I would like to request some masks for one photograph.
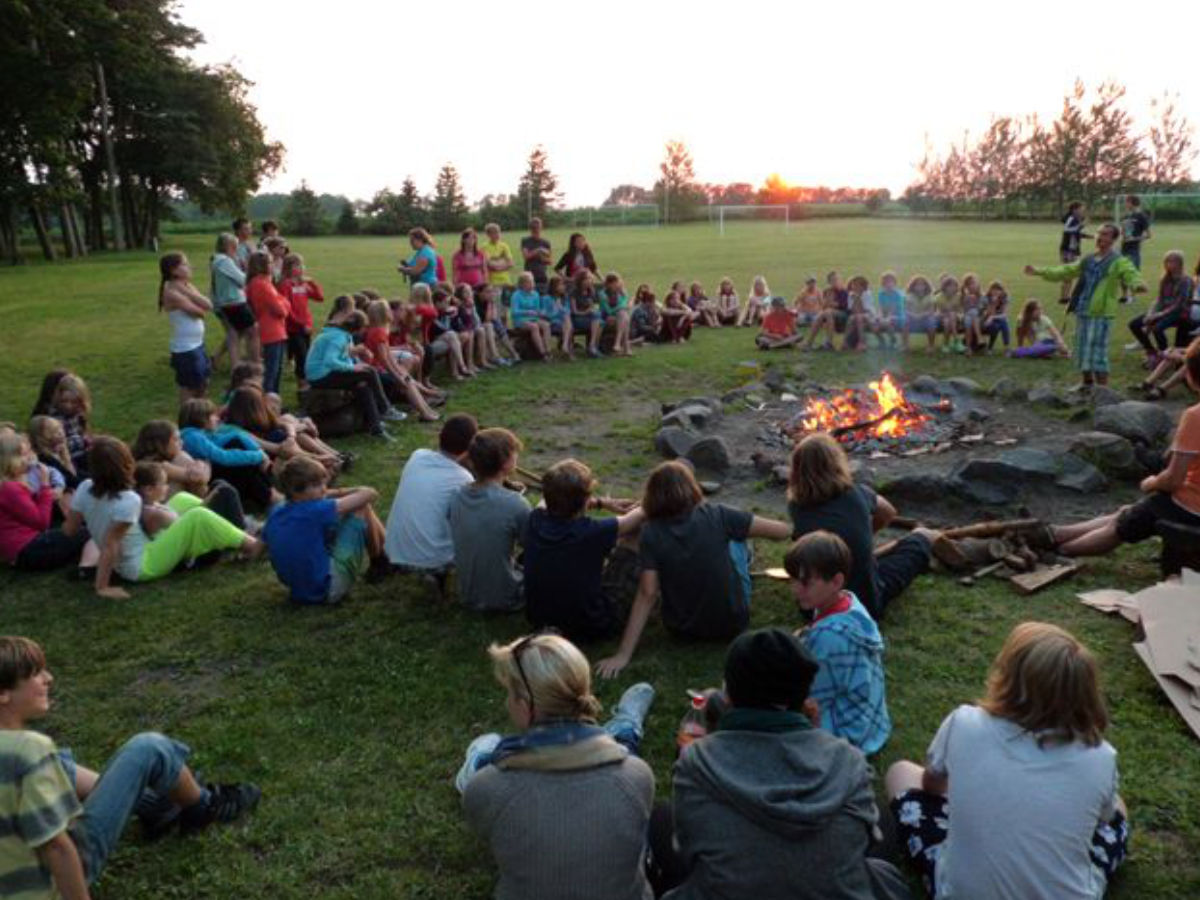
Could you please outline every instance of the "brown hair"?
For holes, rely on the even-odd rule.
[[[136,463],[133,475],[135,489],[140,490],[149,487],[154,487],[167,481],[167,475],[165,467],[160,462],[144,460]]]
[[[784,560],[784,568],[792,579],[804,583],[814,576],[829,582],[838,574],[848,579],[853,564],[852,553],[841,537],[829,531],[817,530],[808,533],[799,538],[786,554]]]
[[[283,258],[281,268],[281,276],[284,280],[290,278],[297,267],[303,267],[304,263],[302,256],[295,253],[289,253]]]
[[[269,254],[261,250],[252,252],[247,261],[246,275],[247,281],[255,277],[271,275],[271,259]]]
[[[181,429],[190,427],[207,430],[209,426],[209,419],[215,413],[217,408],[211,400],[198,398],[193,398],[183,402],[180,407],[177,426]]]
[[[673,518],[689,513],[703,501],[703,495],[691,468],[679,461],[667,461],[656,467],[647,479],[641,504],[648,520]]]
[[[240,362],[231,370],[230,381],[230,390],[236,389],[251,381],[257,381],[261,384],[264,374],[264,366],[258,362],[247,361]]]
[[[40,673],[46,668],[46,660],[44,652],[37,643],[25,637],[11,636],[0,636],[0,690],[5,691],[13,690],[20,683]]]
[[[308,456],[296,456],[286,462],[279,474],[279,484],[286,497],[291,500],[313,487],[327,483],[328,474],[324,466],[315,459]]]
[[[162,462],[168,461],[167,448],[172,437],[178,432],[175,425],[166,420],[152,420],[141,427],[132,446],[132,454],[135,459]]]
[[[1018,347],[1032,338],[1035,314],[1040,311],[1040,302],[1036,299],[1031,298],[1023,305],[1016,332]]]
[[[468,451],[472,468],[477,478],[492,478],[501,472],[506,462],[516,453],[523,449],[523,445],[519,438],[509,430],[501,428],[488,428],[477,432],[471,442]]]
[[[134,482],[134,460],[127,446],[117,438],[102,435],[96,438],[87,452],[88,471],[92,480],[92,493],[99,498],[115,498],[122,492],[131,488]]]
[[[475,418],[469,414],[459,413],[448,418],[439,432],[439,449],[444,452],[456,456],[468,452],[472,441],[478,431],[478,424]]]
[[[566,638],[552,634],[540,634],[522,638],[505,645],[492,644],[488,651],[496,678],[511,696],[524,700],[531,705],[535,718],[541,720],[566,719],[594,722],[602,707],[592,692],[590,664],[582,652]]]
[[[854,483],[846,455],[840,444],[826,433],[817,433],[806,436],[793,450],[787,495],[789,500],[803,507],[817,506],[840,496],[853,487]]]
[[[33,408],[31,415],[42,415],[51,413],[54,393],[60,381],[67,375],[72,374],[66,369],[53,369],[44,376],[39,392],[39,395]]]
[[[432,238],[428,232],[424,228],[418,227],[413,227],[408,234],[411,239],[416,239],[430,246],[435,246]]]
[[[1037,622],[1023,622],[1012,630],[995,660],[988,678],[985,696],[979,700],[979,706],[991,715],[1011,721],[1027,732],[1037,735],[1039,745],[1072,743],[1077,740],[1088,746],[1099,745],[1109,720],[1099,686],[1098,668],[1092,655],[1074,636],[1054,625]]]
[[[278,425],[278,420],[267,404],[263,392],[255,387],[245,386],[233,390],[226,408],[226,421],[245,430],[261,437]]]
[[[339,324],[342,329],[350,333],[355,333],[362,330],[367,326],[368,320],[366,315],[362,310],[356,309],[347,315]]]
[[[74,393],[80,398],[81,408],[81,415],[86,426],[87,421],[91,413],[91,400],[90,393],[84,380],[73,373],[66,373],[57,383],[54,389],[51,404],[53,408],[57,409],[60,400],[64,395]]]
[[[588,466],[573,458],[557,462],[542,474],[543,499],[550,515],[560,518],[574,518],[584,511],[597,482]]]
[[[163,296],[166,284],[173,278],[174,270],[186,259],[182,252],[172,252],[162,255],[159,260],[160,274],[160,285],[158,293],[158,307],[159,311],[163,310],[164,302]]]

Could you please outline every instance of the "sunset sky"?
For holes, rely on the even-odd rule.
[[[1090,85],[1112,77],[1127,85],[1129,110],[1144,124],[1151,99],[1171,90],[1191,122],[1200,123],[1200,83],[1193,46],[1200,24],[1200,4],[1196,0],[1070,3],[1036,2],[804,3],[611,0],[601,3],[381,3],[359,0],[289,5],[228,0],[183,0],[179,16],[208,38],[194,56],[206,63],[231,61],[256,84],[252,96],[271,137],[287,145],[286,171],[264,189],[289,190],[305,178],[315,190],[363,198],[412,174],[422,192],[431,191],[437,171],[445,161],[457,166],[469,201],[514,190],[530,148],[541,142],[570,205],[599,204],[617,183],[653,184],[665,140],[676,138],[688,143],[700,181],[761,183],[773,171],[796,185],[886,186],[898,193],[911,181],[927,136],[934,146],[986,128],[990,115],[1037,113],[1052,118],[1077,76]]]

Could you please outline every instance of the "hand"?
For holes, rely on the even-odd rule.
[[[1157,479],[1157,475],[1146,476],[1141,482],[1139,486],[1141,491],[1145,493],[1150,493],[1156,490]]]
[[[611,679],[616,677],[629,663],[629,659],[618,654],[604,659],[597,663],[595,669],[598,676],[605,679]]]
[[[264,472],[269,472],[271,468],[271,460],[269,456],[264,453],[258,467]]]
[[[1035,268],[1031,265],[1026,265],[1023,270],[1024,274],[1028,276],[1032,276],[1036,274]]]
[[[130,594],[122,588],[113,586],[97,589],[96,593],[100,597],[117,600],[130,599]]]
[[[1141,285],[1137,286],[1132,290],[1136,294],[1141,294],[1146,293],[1148,289],[1146,285]]]
[[[628,512],[638,505],[636,500],[612,498],[606,498],[607,508],[613,512],[622,515]]]
[[[36,465],[39,482],[42,486],[50,486],[50,478],[47,466],[43,463],[39,462]]]

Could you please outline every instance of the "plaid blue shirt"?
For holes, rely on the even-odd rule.
[[[803,641],[821,665],[809,694],[820,706],[822,728],[847,740],[869,755],[876,753],[890,737],[891,723],[886,704],[885,680],[882,659],[884,644],[876,623],[853,593],[848,592],[851,599],[850,609],[818,620],[802,634]]]

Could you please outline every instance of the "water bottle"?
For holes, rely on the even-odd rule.
[[[677,753],[681,753],[694,741],[705,736],[708,732],[708,725],[706,719],[707,696],[705,692],[690,690],[686,691],[689,699],[689,708],[681,720],[677,736]]]

